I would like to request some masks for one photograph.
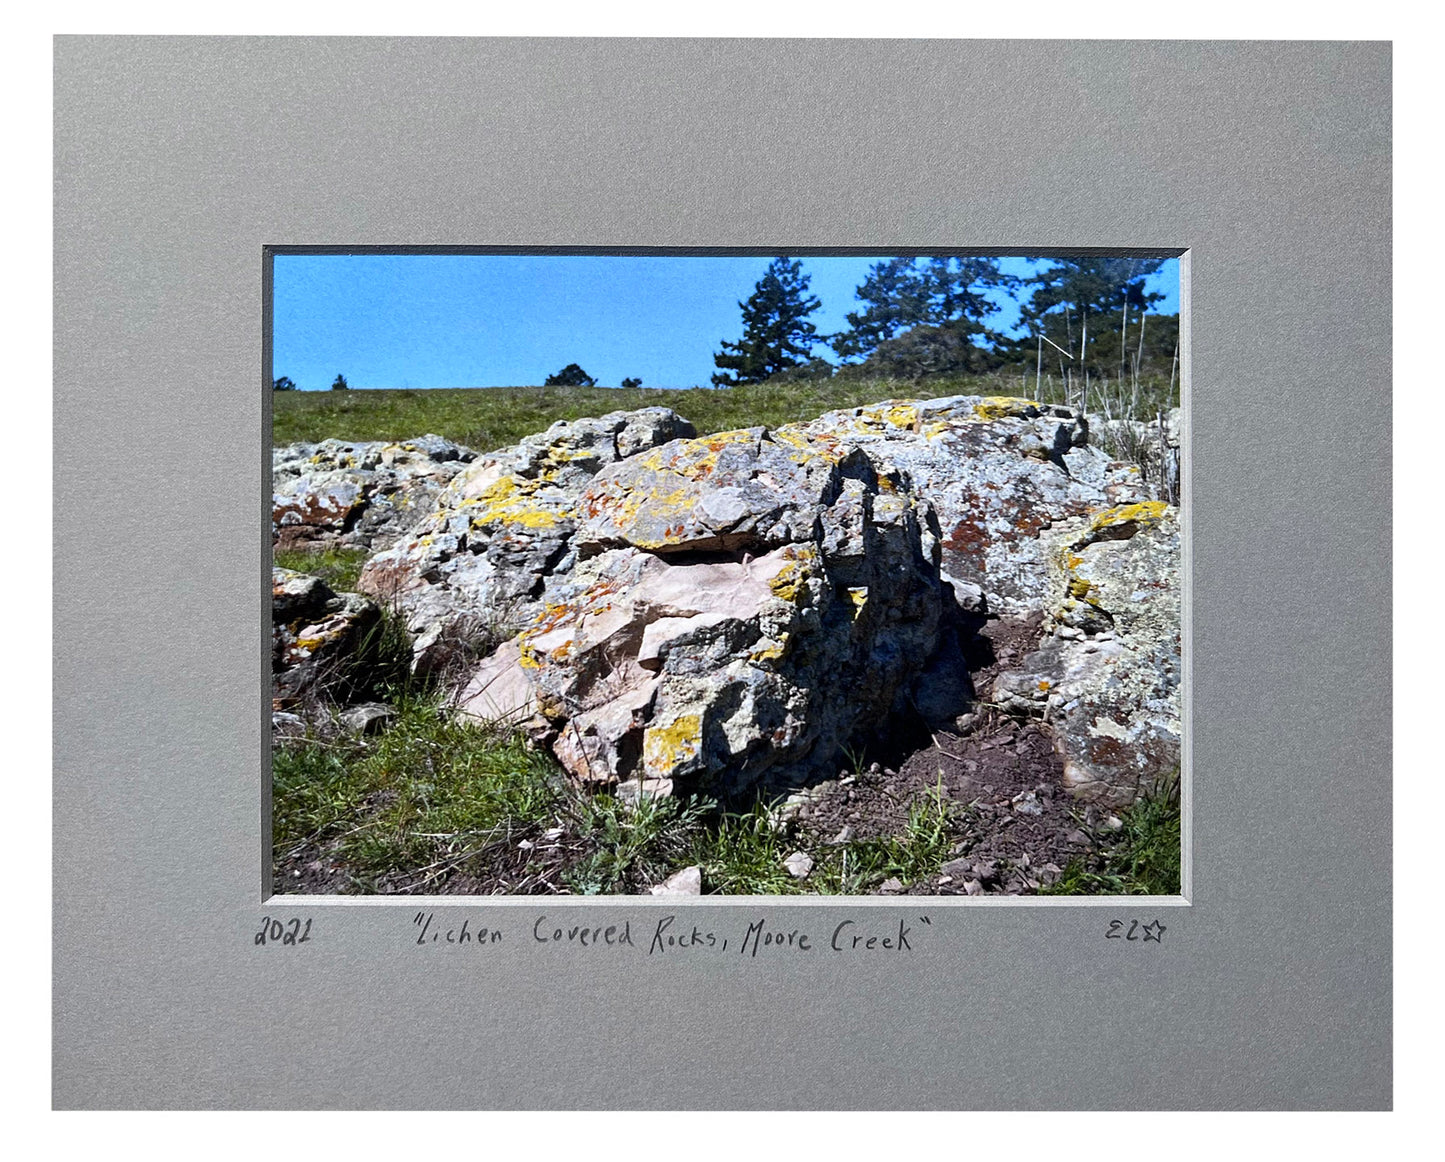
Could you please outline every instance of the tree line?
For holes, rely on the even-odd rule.
[[[784,256],[774,259],[748,299],[741,303],[743,334],[738,341],[721,341],[712,382],[716,387],[752,384],[775,378],[884,377],[909,379],[986,374],[1004,369],[1041,376],[1058,368],[1063,381],[1171,373],[1178,342],[1178,317],[1148,314],[1165,296],[1145,289],[1145,281],[1166,259],[1105,257],[1057,258],[1027,278],[1005,273],[995,259],[980,257],[898,257],[876,262],[855,294],[861,309],[846,313],[847,328],[835,334],[821,335],[809,318],[821,306],[799,261]],[[999,291],[1019,303],[1022,334],[1008,337],[990,325],[999,311]],[[814,353],[819,344],[829,345],[840,360],[836,365]]]

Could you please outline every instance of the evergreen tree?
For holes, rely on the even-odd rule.
[[[331,386],[331,390],[349,390],[349,385],[343,374],[338,373]]]
[[[850,329],[828,338],[835,351],[845,359],[866,359],[884,344],[919,326],[948,328],[951,346],[956,348],[960,336],[981,336],[989,343],[996,338],[982,322],[999,307],[984,294],[990,288],[1013,289],[1020,280],[1001,271],[996,260],[979,257],[934,257],[930,258],[894,258],[875,264],[856,294],[866,309],[846,314]]]
[[[812,347],[818,340],[815,326],[805,318],[819,308],[820,300],[806,294],[811,279],[801,271],[801,262],[779,257],[774,259],[746,302],[739,302],[745,332],[738,342],[721,341],[722,350],[714,355],[715,365],[721,370],[710,377],[714,386],[730,386],[761,382],[778,373],[809,362]]]
[[[272,388],[276,391],[291,391],[296,390],[296,385],[289,377],[283,376],[274,380]]]
[[[577,363],[571,363],[555,374],[547,376],[543,386],[595,386],[597,380],[590,376]]]

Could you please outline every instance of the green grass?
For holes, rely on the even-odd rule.
[[[941,792],[921,797],[901,835],[809,848],[816,865],[807,881],[793,878],[782,862],[801,842],[780,833],[764,803],[742,812],[720,812],[709,799],[645,798],[635,805],[579,787],[546,755],[525,745],[520,738],[446,713],[435,695],[400,697],[400,719],[375,737],[311,738],[279,746],[273,753],[273,845],[278,866],[290,857],[316,858],[345,872],[345,891],[361,893],[433,890],[452,873],[475,876],[491,890],[596,894],[640,892],[686,866],[701,865],[706,892],[726,894],[860,894],[892,877],[911,883],[937,873],[960,833],[958,816]],[[557,836],[539,865],[517,855],[521,840],[541,845],[549,833]]]
[[[364,547],[352,548],[331,548],[319,550],[296,549],[273,552],[273,561],[276,566],[318,576],[335,592],[352,591],[370,551]]]
[[[378,736],[305,741],[276,748],[273,757],[273,844],[278,858],[310,844],[326,851],[328,860],[346,869],[354,891],[374,892],[383,876],[402,877],[389,888],[419,888],[449,872],[482,862],[557,823],[570,791],[554,763],[516,738],[454,717],[429,697],[402,698],[397,723]]]
[[[937,398],[955,394],[1020,395],[1027,391],[1018,375],[997,375],[918,382],[901,380],[836,378],[816,381],[772,382],[726,389],[653,389],[526,387],[407,390],[365,390],[273,393],[273,445],[333,438],[352,440],[399,440],[433,432],[483,452],[499,448],[546,429],[552,422],[650,406],[668,406],[692,422],[701,433],[814,419],[825,411],[896,398]],[[1167,390],[1167,381],[1148,388],[1149,399]]]
[[[1119,815],[1123,826],[1109,843],[1093,856],[1070,861],[1058,881],[1043,891],[1047,894],[1088,895],[1178,895],[1181,890],[1182,834],[1178,777],[1177,772],[1156,784],[1145,797]]]

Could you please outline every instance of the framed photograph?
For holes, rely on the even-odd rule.
[[[65,1108],[1381,1109],[1390,1103],[1390,46],[1370,43],[203,39],[77,37],[56,41],[55,1105]]]

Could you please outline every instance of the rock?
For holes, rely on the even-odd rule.
[[[1030,791],[1025,795],[1014,800],[1013,806],[1015,813],[1020,814],[1036,816],[1043,814],[1044,808],[1039,802],[1034,792]]]
[[[925,554],[926,506],[884,489],[866,458],[755,430],[707,440],[680,439],[599,472],[579,502],[578,561],[546,577],[532,622],[479,670],[472,685],[501,692],[499,709],[521,717],[534,706],[558,760],[579,779],[598,782],[642,776],[725,793],[748,788],[763,777],[794,784],[835,768],[838,754],[859,729],[871,730],[907,704],[909,682],[933,648],[942,602],[936,560]],[[706,501],[715,485],[746,497],[749,516],[723,521]]]
[[[1065,837],[1065,842],[1071,845],[1085,847],[1090,845],[1090,840],[1088,835],[1083,830],[1075,829],[1067,833]]]
[[[970,879],[965,881],[964,886],[965,893],[970,896],[976,896],[984,894],[984,889],[982,884],[976,879]]]
[[[650,893],[655,896],[693,896],[700,895],[702,890],[702,872],[700,866],[694,865],[678,871],[661,883],[650,888]]]
[[[1168,612],[1145,585],[1149,569],[1178,569],[1166,546],[1152,551],[1154,521],[1117,515],[1153,511],[1142,474],[1089,444],[1086,422],[1069,409],[1019,399],[958,396],[943,400],[897,401],[833,412],[806,423],[697,436],[686,421],[659,407],[563,423],[506,449],[460,464],[405,535],[366,562],[358,588],[405,611],[419,671],[442,664],[458,634],[478,641],[463,705],[468,714],[527,728],[576,778],[599,784],[651,783],[726,795],[763,783],[787,788],[836,771],[844,747],[873,741],[871,734],[962,722],[975,698],[964,656],[981,615],[1050,616],[1046,645],[1077,671],[1081,692],[1070,709],[1017,676],[1057,668],[1055,656],[1009,663],[990,695],[1016,713],[1038,714],[1062,736],[1069,789],[1088,799],[1124,795],[1127,776],[1088,729],[1126,732],[1125,760],[1150,747],[1163,756],[1173,694],[1144,671],[1170,664],[1102,600],[1127,581],[1144,593],[1135,612]],[[360,527],[350,473],[379,470],[368,458],[347,466],[338,450],[327,522]],[[1139,662],[1112,687],[1097,677],[1125,654]]]
[[[1177,511],[1158,501],[1110,508],[1063,526],[1054,539],[1045,639],[1019,668],[998,675],[992,697],[1010,713],[1045,717],[1052,728],[1055,748],[1064,762],[1064,785],[1078,798],[1116,807],[1131,803],[1143,787],[1178,770],[1180,758],[1180,538]]]
[[[552,424],[548,430],[460,467],[394,544],[368,559],[357,584],[360,591],[402,607],[415,640],[418,666],[425,668],[450,628],[460,626],[506,638],[542,611],[541,593],[547,577],[568,572],[577,559],[572,546],[582,493],[600,468],[694,431],[689,423],[667,408],[647,408]]]
[[[369,702],[350,707],[340,715],[341,724],[350,732],[364,734],[378,734],[398,717],[398,711],[392,706],[381,703]]]
[[[809,875],[815,865],[813,860],[806,852],[793,852],[783,860],[783,865],[790,875],[798,879],[804,879]]]
[[[971,871],[971,866],[969,860],[958,858],[944,863],[940,869],[941,873],[948,876],[952,879],[961,879],[967,877]]]
[[[1116,832],[1122,829],[1123,825],[1122,821],[1114,815],[1110,815],[1104,820],[1103,827],[1112,832]]]
[[[854,835],[854,830],[851,826],[845,825],[837,834],[827,841],[830,846],[836,846],[843,845],[851,841]]]
[[[998,881],[999,872],[996,862],[988,860],[986,861],[979,861],[973,865],[973,872],[977,879],[985,883]]]
[[[302,717],[293,713],[275,711],[272,715],[273,744],[289,739],[304,738],[307,733],[307,724]]]
[[[397,443],[327,440],[272,449],[273,539],[279,548],[356,545],[377,549],[386,548],[429,507],[434,498],[476,453],[433,434]]]
[[[980,600],[965,591],[968,604],[980,601],[992,615],[1024,615],[1040,607],[1040,595],[1047,590],[1049,559],[1041,535],[1055,523],[1105,507],[1148,500],[1150,493],[1137,467],[1112,461],[1108,454],[1089,445],[1087,424],[1071,409],[1010,397],[957,396],[927,401],[893,401],[831,413],[788,429],[865,452],[881,477],[896,481],[900,490],[928,499],[936,512],[942,553],[941,566],[958,601],[961,583],[979,588]]]
[[[879,885],[878,892],[881,894],[894,894],[901,893],[904,889],[904,885],[901,880],[894,878],[888,878]]]
[[[317,577],[273,567],[273,638],[272,643],[273,707],[279,709],[319,697],[346,693],[354,684],[355,675],[367,665],[368,651],[375,647],[381,614],[377,604],[355,593],[336,594]]]

